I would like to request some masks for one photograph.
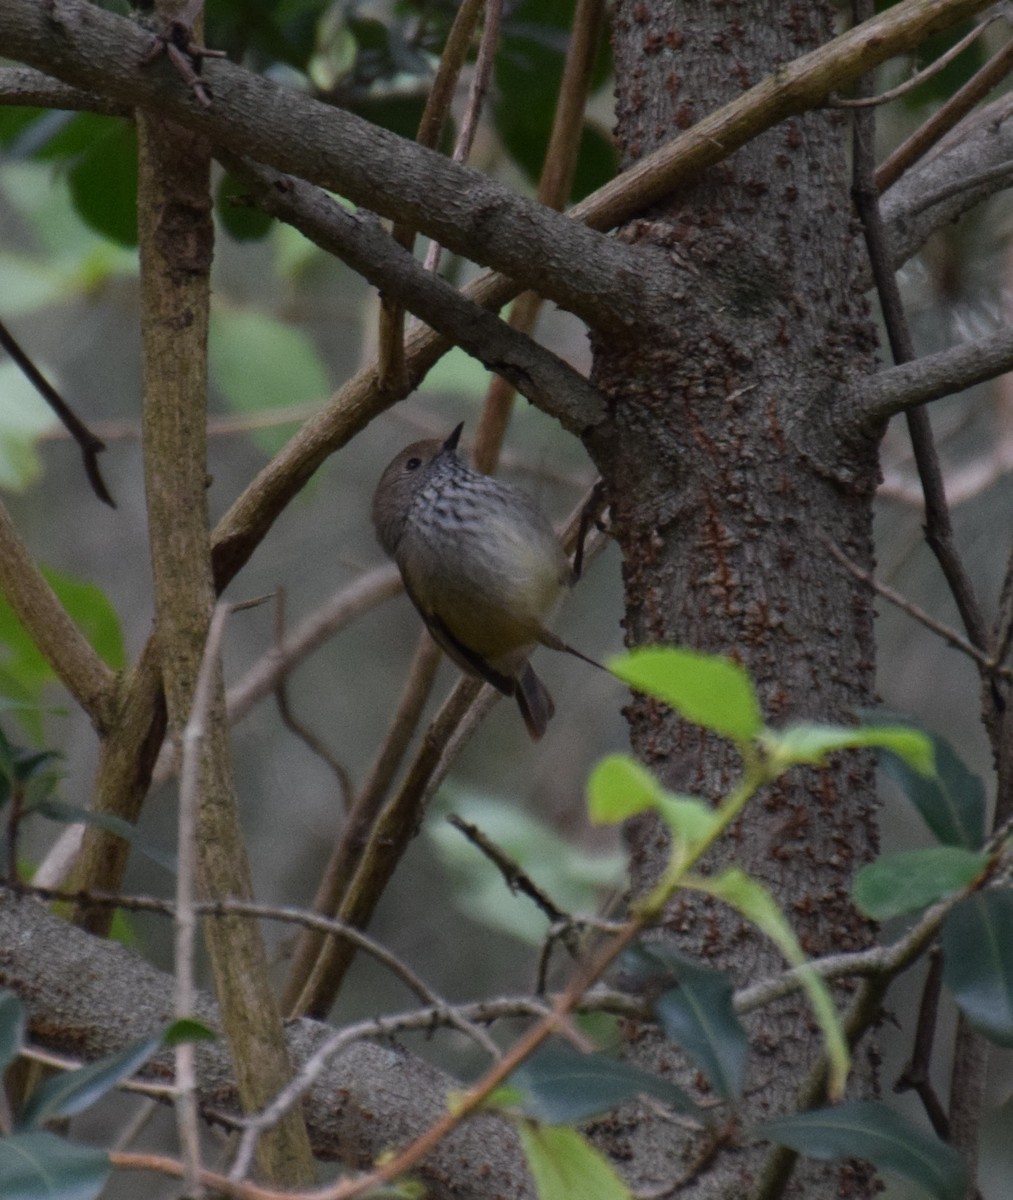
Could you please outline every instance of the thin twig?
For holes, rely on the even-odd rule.
[[[199,901],[194,904],[194,912],[202,917],[221,918],[236,916],[276,921],[304,926],[350,941],[385,967],[425,1004],[441,1009],[450,1007],[419,975],[391,951],[365,933],[335,918],[322,916],[302,909],[229,899]],[[171,916],[176,911],[172,901],[155,897],[83,890],[71,891],[0,880],[0,886],[17,894],[34,895],[46,900],[76,904],[82,907],[113,908]],[[485,1046],[485,1042],[479,1037],[479,1044]]]
[[[105,443],[87,427],[38,369],[29,356],[25,353],[4,324],[0,320],[0,343],[33,386],[48,404],[79,448],[86,476],[96,496],[112,508],[116,507],[102,477],[98,462],[98,454],[106,449]]]
[[[280,643],[275,645],[227,691],[227,711],[230,724],[238,723],[258,701],[271,694],[277,686],[278,681],[290,673],[314,651],[353,621],[401,592],[403,588],[397,567],[385,565],[364,573],[351,584],[336,591],[331,598],[299,623]]]
[[[943,962],[941,954],[936,947],[930,952],[928,973],[924,982],[911,1058],[900,1074],[894,1086],[894,1091],[899,1094],[909,1090],[916,1091],[935,1132],[943,1141],[950,1138],[949,1120],[932,1084],[930,1071],[933,1046],[937,1025],[939,1000],[941,991]]]
[[[75,1070],[87,1065],[87,1060],[83,1058],[55,1052],[49,1049],[26,1043],[21,1046],[18,1052],[20,1056],[44,1066],[63,1071]],[[160,1102],[172,1101],[176,1093],[175,1084],[135,1077],[131,1077],[117,1083],[117,1089],[146,1096]]]
[[[297,625],[280,646],[272,646],[226,694],[227,720],[231,726],[242,720],[258,702],[274,692],[278,682],[293,670],[323,643],[360,616],[404,590],[399,574],[395,566],[382,566],[365,573],[350,585],[335,592],[332,597]],[[174,773],[171,745],[164,743],[151,779],[153,788],[163,783]]]
[[[1013,669],[1001,665],[991,656],[981,651],[951,627],[934,618],[901,594],[879,580],[852,561],[831,539],[820,534],[820,538],[833,558],[854,577],[865,584],[875,592],[939,636],[950,645],[974,660],[987,673],[1013,680]]]
[[[547,893],[537,885],[516,861],[498,846],[477,826],[452,813],[447,816],[447,822],[457,829],[490,860],[500,873],[507,887],[512,893],[525,895],[534,902],[552,924],[565,924],[572,929],[573,917],[557,907]],[[570,949],[576,958],[576,947]]]
[[[243,1180],[250,1169],[258,1137],[277,1123],[310,1089],[331,1060],[353,1042],[370,1038],[386,1037],[415,1028],[426,1028],[440,1022],[467,1027],[470,1036],[479,1037],[483,1046],[496,1061],[502,1056],[495,1042],[471,1022],[466,1022],[449,1006],[441,1005],[424,1014],[415,1012],[370,1019],[336,1031],[305,1060],[288,1085],[258,1115],[242,1120],[243,1132],[230,1175],[231,1180]]]
[[[426,103],[416,136],[416,143],[429,148],[436,148],[447,119],[462,68],[485,0],[462,0],[447,37]],[[380,299],[377,357],[378,386],[382,389],[403,389],[408,382],[404,354],[404,307],[389,301],[381,292]],[[396,222],[391,232],[392,239],[409,251],[413,251],[416,234],[415,227]]]
[[[970,580],[953,542],[953,534],[941,471],[933,440],[927,412],[919,407],[905,412],[920,479],[924,490],[926,518],[925,529],[926,540],[936,556],[958,608],[970,641],[985,653],[988,649],[988,632]],[[915,354],[878,204],[878,195],[873,178],[871,109],[855,113],[855,200],[863,225],[870,260],[894,360],[898,364],[913,361]]]
[[[195,30],[201,18],[204,0],[189,0],[175,18],[167,22],[164,28],[156,33],[151,47],[141,59],[139,65],[143,67],[149,65],[164,54],[179,75],[187,84],[203,107],[208,108],[212,105],[212,93],[209,85],[201,76],[201,61],[205,58],[226,58],[226,52],[208,48],[196,41]]]
[[[483,28],[468,97],[452,155],[454,163],[465,163],[469,157],[494,66],[495,54],[499,41],[503,0],[486,0]],[[433,239],[428,247],[424,260],[425,270],[435,273],[438,269],[442,247]]]
[[[323,872],[313,900],[313,910],[323,915],[338,913],[370,836],[370,832],[415,732],[431,693],[441,659],[441,651],[424,630],[420,636],[397,707],[362,788],[351,805],[344,828]],[[322,938],[315,932],[308,932],[299,938],[282,999],[283,1008],[289,1016],[323,1014],[330,1006],[334,994],[322,991],[319,983],[329,961],[340,952],[333,942]]]
[[[1013,65],[1013,40],[1011,40],[983,67],[930,117],[875,170],[875,185],[883,193],[909,168],[918,161],[995,87],[1005,78]]]
[[[941,71],[955,58],[979,38],[984,31],[995,21],[1004,16],[1000,13],[985,18],[981,23],[926,67],[898,86],[878,95],[852,99],[844,99],[834,98],[829,101],[829,106],[839,108],[860,108],[881,106],[905,95],[933,77]]]
[[[283,674],[278,677],[274,690],[275,702],[283,724],[329,767],[337,781],[343,808],[347,811],[351,804],[352,790],[350,777],[347,770],[321,739],[295,716],[290,705],[286,686],[287,674]],[[279,586],[275,593],[276,600],[274,638],[274,646],[276,650],[283,645],[285,629],[285,589]]]
[[[1003,662],[1010,652],[1013,641],[1013,547],[1011,547],[1003,583],[994,630],[994,644],[996,648],[996,657]]]
[[[604,19],[604,0],[578,0],[576,7],[550,134],[536,193],[537,200],[545,206],[562,210],[571,192],[581,140],[581,131]],[[490,379],[475,440],[473,460],[477,470],[490,473],[497,465],[514,402],[516,389],[498,373]],[[543,296],[530,290],[517,298],[511,308],[507,323],[517,331],[533,336],[543,303]]]
[[[163,1105],[155,1098],[149,1095],[135,1106],[130,1118],[113,1142],[111,1149],[125,1152],[147,1127],[156,1114],[162,1110]]]

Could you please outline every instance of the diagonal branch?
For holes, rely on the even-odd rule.
[[[457,252],[506,272],[602,328],[627,329],[639,306],[655,298],[663,307],[668,295],[648,293],[650,272],[636,270],[645,251],[602,238],[479,174],[354,117],[225,62],[209,64],[207,74],[216,98],[211,108],[203,109],[167,68],[157,64],[142,73],[137,66],[151,42],[137,25],[80,0],[54,0],[42,7],[33,0],[6,0],[0,11],[0,40],[7,55],[51,73],[63,81],[123,103],[151,107],[239,153],[317,183],[383,215],[405,221]],[[906,0],[785,66],[642,161],[574,209],[570,215],[606,230],[645,209],[783,118],[814,108],[876,65],[919,44],[925,38],[987,7],[987,0]]]
[[[39,394],[43,397],[78,446],[87,478],[97,497],[112,508],[116,507],[102,477],[98,462],[98,454],[106,449],[105,443],[82,421],[24,351],[4,324],[0,321],[0,344],[8,353]]]
[[[42,7],[33,0],[6,0],[0,10],[0,40],[5,54],[55,75],[58,79],[112,99],[158,112],[236,153],[315,183],[381,215],[408,223],[458,253],[506,272],[595,324],[617,332],[626,329],[651,274],[638,269],[645,252],[613,241],[538,204],[481,174],[353,115],[225,61],[207,64],[205,75],[215,97],[212,107],[203,108],[163,61],[138,69],[151,41],[139,25],[81,0],[55,0]]]
[[[896,268],[909,259],[925,242],[932,232],[958,220],[962,215],[1005,187],[1013,180],[1013,123],[1009,119],[1013,111],[1013,96],[1007,94],[968,116],[923,160],[910,169],[882,195],[880,206],[882,217],[890,232],[890,248]]]
[[[100,734],[105,732],[111,719],[117,676],[99,657],[63,607],[21,539],[5,507],[0,503],[0,592],[4,595],[36,646],[79,705],[83,708]]]
[[[534,403],[575,433],[599,421],[604,413],[604,398],[578,371],[489,312],[472,303],[446,281],[421,267],[412,255],[392,239],[370,215],[350,212],[312,185],[220,151],[217,156],[252,192],[259,207],[296,227],[319,246],[339,258],[383,292],[470,353],[492,371],[509,380]]]

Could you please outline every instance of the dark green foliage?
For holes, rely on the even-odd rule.
[[[933,1135],[909,1124],[882,1103],[869,1101],[841,1105],[833,1108],[778,1118],[765,1123],[758,1131],[763,1137],[790,1147],[810,1157],[819,1159],[862,1158],[878,1168],[916,1183],[937,1200],[961,1200],[966,1186],[966,1169],[959,1153]]]

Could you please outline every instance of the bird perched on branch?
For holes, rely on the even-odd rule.
[[[373,521],[380,544],[398,565],[407,593],[436,641],[461,669],[515,698],[529,733],[536,740],[542,737],[555,708],[551,696],[528,662],[536,643],[572,654],[596,666],[601,665],[572,648],[545,627],[573,579],[572,568],[549,521],[523,490],[467,467],[456,454],[463,422],[444,440],[424,440],[409,445],[394,458],[383,473],[373,498]]]

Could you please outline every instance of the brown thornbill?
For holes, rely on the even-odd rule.
[[[459,424],[445,441],[425,440],[408,445],[387,465],[373,499],[373,522],[381,545],[398,565],[407,593],[438,644],[466,673],[484,679],[504,694],[514,696],[532,739],[540,739],[555,709],[550,694],[527,661],[536,644],[568,652],[595,664],[545,628],[572,580],[571,566],[547,518],[522,490],[465,466],[456,451],[462,428]]]

